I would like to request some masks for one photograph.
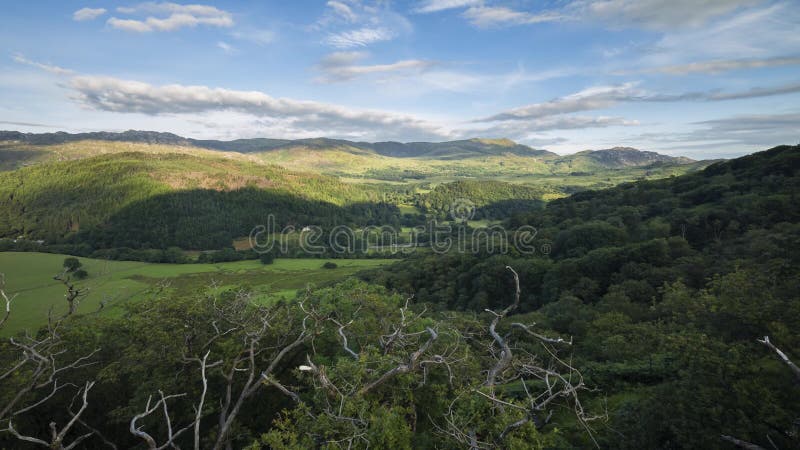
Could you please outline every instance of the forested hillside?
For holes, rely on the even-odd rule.
[[[50,317],[49,326],[35,334],[0,342],[0,420],[9,426],[0,436],[0,446],[19,448],[27,444],[123,448],[175,446],[202,448],[621,448],[731,448],[732,444],[784,448],[798,447],[798,386],[794,374],[776,350],[795,358],[800,344],[800,212],[796,206],[800,189],[800,148],[785,146],[708,167],[701,172],[657,181],[637,181],[606,190],[584,192],[511,214],[504,224],[511,231],[535,226],[537,244],[548,244],[549,252],[506,254],[420,251],[397,263],[362,273],[361,279],[302,289],[293,300],[257,300],[247,283],[189,287],[184,279],[179,290],[155,282],[139,301],[120,304],[114,314],[79,309],[91,281],[81,281],[67,263],[55,280],[64,285],[65,315]],[[321,177],[314,182],[331,184],[330,198],[318,198],[283,168],[253,168],[281,188],[271,191],[218,188],[210,198],[186,190],[167,195],[190,198],[161,202],[163,195],[152,196],[144,218],[133,212],[108,230],[120,239],[129,225],[131,232],[208,211],[237,212],[226,205],[259,202],[259,195],[292,195],[293,213],[328,215],[333,221],[348,210],[335,201],[355,187]],[[109,154],[90,161],[115,167],[114,176],[144,193],[164,188],[152,175]],[[463,183],[432,191],[432,198],[475,193],[478,205],[498,203],[490,193],[510,187],[497,186],[482,194],[480,184]],[[86,175],[69,163],[29,168],[50,171],[78,187]],[[190,156],[174,155],[151,161],[152,168],[196,163]],[[3,299],[14,295],[0,283]]]
[[[508,226],[532,225],[539,229],[538,237],[553,244],[548,256],[480,255],[457,254],[420,256],[364,277],[400,292],[414,293],[418,301],[449,310],[479,311],[500,308],[506,302],[508,287],[502,276],[507,264],[519,270],[522,287],[521,310],[531,311],[537,322],[575,339],[575,364],[584,367],[588,383],[601,387],[608,398],[610,421],[601,446],[612,448],[723,448],[722,435],[736,436],[769,447],[772,439],[781,449],[797,446],[797,383],[772,351],[755,340],[768,336],[796,357],[800,342],[796,331],[800,325],[800,197],[800,148],[785,146],[712,166],[699,173],[658,181],[641,181],[606,190],[581,193],[548,203],[545,209],[512,217]]]
[[[537,182],[540,175],[576,177],[566,182],[562,179],[553,180],[553,185],[592,185],[599,188],[598,181],[629,181],[642,177],[657,177],[684,173],[701,168],[710,163],[627,148],[587,151],[561,156],[545,150],[539,150],[505,139],[469,139],[445,142],[360,142],[323,138],[289,140],[264,138],[240,139],[231,141],[201,140],[186,138],[169,133],[130,130],[122,133],[97,132],[72,134],[64,133],[50,133],[36,134],[0,131],[0,170],[11,170],[27,165],[48,161],[83,158],[100,154],[136,151],[148,153],[162,153],[166,152],[206,156],[215,152],[226,152],[226,157],[246,161],[276,163],[295,170],[372,180],[400,182],[425,180],[448,181],[461,177],[496,178],[506,179],[512,177],[522,182]]]
[[[103,155],[85,159],[36,165],[0,174],[0,205],[5,213],[0,220],[0,236],[47,240],[51,242],[86,242],[96,247],[148,247],[163,248],[174,245],[186,248],[218,248],[229,246],[233,238],[245,235],[257,224],[265,224],[267,215],[274,214],[280,226],[316,224],[322,225],[363,221],[369,215],[364,210],[382,210],[380,190],[342,182],[322,175],[292,172],[275,165],[247,164],[239,161],[177,154],[145,154],[136,152]]]

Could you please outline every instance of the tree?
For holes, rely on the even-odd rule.
[[[88,277],[88,273],[86,270],[82,269],[78,269],[73,272],[73,277],[78,280],[82,280]]]
[[[273,263],[275,259],[275,254],[271,251],[263,253],[262,253],[259,258],[260,262],[265,265],[268,265]]]
[[[74,272],[79,269],[82,265],[78,258],[73,257],[69,257],[64,260],[63,264],[63,268],[64,268],[66,272]]]

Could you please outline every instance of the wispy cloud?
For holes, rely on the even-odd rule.
[[[69,75],[74,73],[72,70],[63,68],[55,65],[37,62],[31,60],[27,58],[23,55],[18,53],[13,55],[12,59],[17,62],[23,64],[35,67],[45,71],[51,73],[58,75]]]
[[[699,27],[714,19],[744,8],[764,3],[764,0],[604,0],[576,0],[566,7],[570,14],[584,19],[599,20],[612,25],[619,26],[637,27],[660,30],[670,30],[676,28]]]
[[[341,1],[331,0],[326,4],[333,12],[335,14],[349,22],[354,22],[358,20],[358,15],[354,12],[352,8],[345,3]]]
[[[430,13],[452,9],[481,5],[484,0],[426,0],[420,3],[422,4],[413,10],[414,12],[421,13]]]
[[[487,128],[470,129],[468,133],[472,135],[478,134],[482,136],[495,137],[502,137],[526,140],[536,133],[558,130],[572,130],[624,126],[628,127],[641,125],[639,121],[617,117],[601,116],[597,117],[577,116],[556,116],[522,121],[506,122],[500,123]]]
[[[325,42],[330,45],[337,48],[346,48],[365,47],[370,44],[378,42],[391,40],[395,36],[392,32],[385,28],[363,28],[331,34],[326,38]]]
[[[463,15],[469,22],[478,27],[485,28],[501,26],[531,24],[557,21],[566,19],[568,17],[557,11],[550,11],[539,13],[533,13],[515,10],[505,7],[496,7],[476,6],[466,10]]]
[[[49,128],[63,128],[58,126],[38,123],[26,122],[8,121],[4,121],[0,120],[0,124],[5,125],[19,126],[26,127]]]
[[[488,122],[526,120],[571,113],[609,108],[620,103],[629,102],[670,102],[693,101],[728,101],[796,93],[800,91],[800,83],[791,83],[782,85],[763,87],[755,87],[747,90],[730,92],[712,91],[687,92],[674,94],[664,93],[655,93],[639,88],[637,83],[626,83],[620,85],[591,87],[570,95],[553,99],[546,102],[532,104],[512,109],[490,116],[475,121],[478,122]]]
[[[485,6],[483,2],[464,0],[430,0],[417,9],[423,12],[430,12],[469,6],[463,15],[471,24],[482,28],[521,25],[568,20],[601,23],[609,27],[626,27],[659,30],[671,30],[677,28],[690,28],[702,26],[711,20],[764,2],[764,0],[674,0],[669,2],[662,0],[574,0],[567,2],[560,7],[545,10],[529,11],[500,6]]]
[[[434,66],[436,62],[416,59],[402,60],[386,64],[359,64],[359,62],[370,56],[368,52],[351,51],[349,52],[336,52],[328,55],[317,65],[317,69],[323,74],[317,81],[326,83],[347,81],[362,76],[377,74],[392,74],[396,75],[401,73],[412,74]]]
[[[556,98],[546,102],[528,105],[516,108],[478,120],[478,122],[485,122],[534,119],[544,117],[598,109],[608,108],[622,101],[627,101],[640,98],[645,95],[644,91],[638,88],[636,83],[626,83],[621,85],[607,86],[599,86],[588,88],[567,96]]]
[[[691,63],[661,66],[631,71],[624,71],[616,72],[619,74],[636,73],[659,73],[673,75],[685,75],[694,73],[715,74],[736,70],[752,69],[783,66],[790,65],[800,65],[800,57],[793,56],[791,57],[782,57],[755,59],[731,59],[727,60],[721,59],[716,60],[700,61]]]
[[[73,20],[78,21],[87,21],[92,20],[104,14],[108,11],[104,8],[90,8],[86,7],[73,12]]]
[[[323,43],[332,47],[342,49],[365,47],[375,43],[389,41],[411,32],[413,28],[410,21],[392,9],[392,4],[387,1],[366,2],[358,0],[331,0],[326,3],[326,7],[322,16],[312,25],[306,28],[310,31],[324,33]]]
[[[195,27],[199,25],[205,25],[217,27],[230,27],[235,24],[231,13],[212,6],[195,4],[186,5],[166,3],[144,3],[131,7],[122,7],[117,9],[118,12],[131,15],[136,14],[155,14],[141,19],[123,19],[112,17],[108,19],[107,24],[112,27],[126,31],[143,33],[157,31],[165,32],[187,27]],[[159,15],[163,17],[154,16]]]
[[[760,149],[782,144],[796,144],[800,135],[800,112],[791,112],[779,114],[748,114],[694,122],[690,124],[695,128],[686,132],[647,133],[634,137],[638,140],[647,140],[662,148],[674,148],[684,150],[688,148],[705,149],[704,154],[709,154],[709,149],[719,149],[715,153],[720,157],[736,156],[741,153],[731,153],[731,146],[747,146]]]
[[[238,52],[238,50],[234,47],[227,43],[223,41],[218,41],[216,45],[222,50],[226,53],[230,54],[234,54]]]

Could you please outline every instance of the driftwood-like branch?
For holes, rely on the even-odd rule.
[[[773,344],[770,341],[769,336],[765,336],[764,338],[758,341],[769,348],[775,352],[778,356],[790,369],[800,382],[800,370],[784,352],[779,349]]]
[[[764,336],[764,339],[757,339],[758,342],[764,345],[777,354],[780,360],[789,367],[789,368],[800,382],[800,368],[782,351],[773,344],[771,342],[769,336]],[[729,435],[721,435],[721,439],[722,439],[738,447],[748,450],[765,450],[764,448],[756,444],[745,441]],[[768,435],[767,439],[774,445]]]
[[[766,450],[765,448],[755,444],[735,438],[731,436],[726,435],[722,435],[721,438],[722,439],[740,448],[747,450]]]
[[[348,353],[357,361],[359,360],[359,354],[352,350],[348,345],[348,339],[344,332],[344,329],[353,322],[352,320],[346,324],[342,324],[333,319],[330,319],[339,326],[338,333],[342,340],[342,345],[345,351]]]
[[[400,364],[386,372],[377,379],[372,382],[367,384],[358,391],[358,395],[364,395],[381,385],[398,374],[407,373],[417,369],[419,359],[438,337],[438,335],[436,331],[429,327],[425,329],[429,335],[429,339],[410,355],[408,361]]]
[[[5,306],[3,314],[0,320],[0,330],[2,328],[10,316],[11,310],[11,305],[17,294],[9,296],[5,290],[5,275],[2,273],[0,273],[0,294],[5,302]]]
[[[519,277],[516,271],[509,266],[505,267],[512,272],[515,283],[515,287],[514,302],[499,313],[496,313],[490,310],[485,310],[495,315],[494,318],[490,324],[489,329],[489,333],[500,349],[500,355],[495,365],[489,370],[485,384],[489,389],[493,398],[494,396],[494,390],[498,376],[509,366],[513,357],[511,349],[506,340],[497,332],[496,328],[500,321],[519,306],[521,290],[520,291]]]
[[[71,444],[65,444],[64,441],[68,433],[76,424],[80,422],[80,417],[86,409],[88,405],[88,393],[94,385],[94,382],[87,382],[79,392],[82,396],[82,404],[79,410],[73,414],[71,420],[59,431],[55,422],[51,422],[49,425],[51,432],[51,437],[50,442],[38,438],[22,435],[13,427],[12,419],[8,423],[8,431],[18,439],[24,441],[36,444],[56,450],[71,450],[75,448],[82,442],[93,435],[94,431],[78,436]]]
[[[0,375],[0,380],[5,379],[12,376],[20,371],[24,371],[26,378],[18,387],[13,397],[4,405],[0,405],[0,421],[4,422],[14,417],[30,411],[51,399],[56,393],[65,388],[75,386],[70,384],[60,383],[59,378],[64,372],[89,366],[96,363],[92,359],[99,349],[95,350],[88,354],[77,358],[71,362],[60,361],[60,357],[67,352],[58,330],[66,316],[49,323],[46,334],[34,337],[27,335],[9,340],[11,345],[19,350],[19,360],[8,370]],[[37,396],[33,394],[38,392],[42,393]]]
[[[485,381],[468,391],[489,401],[499,413],[497,417],[502,418],[507,411],[515,411],[513,419],[496,435],[483,435],[480,440],[475,430],[483,427],[477,417],[458,417],[452,405],[444,417],[445,425],[433,424],[439,433],[454,439],[462,445],[471,448],[502,448],[507,437],[528,423],[539,429],[548,424],[553,414],[553,404],[557,399],[571,403],[578,421],[589,433],[590,438],[595,441],[587,422],[606,416],[589,417],[585,412],[578,396],[579,391],[585,389],[581,375],[572,365],[559,358],[551,347],[555,345],[572,345],[572,339],[553,338],[533,331],[532,326],[516,322],[510,324],[511,331],[504,337],[498,329],[505,318],[519,307],[521,293],[519,276],[513,268],[505,267],[512,273],[514,282],[513,302],[499,312],[485,310],[493,316],[488,328],[489,342],[487,348],[495,362],[487,369]],[[524,331],[526,336],[534,336],[550,358],[544,360],[514,343],[512,331],[517,329]],[[496,387],[516,381],[520,382],[527,398],[524,402],[511,398],[504,398],[496,393]],[[534,379],[545,384],[541,392],[531,392],[526,380]],[[478,341],[478,336],[473,335],[468,339]]]
[[[135,436],[145,441],[149,450],[160,450],[174,446],[175,440],[181,435],[193,427],[193,422],[174,432],[172,426],[167,404],[168,400],[185,396],[185,394],[166,395],[161,391],[159,391],[160,399],[151,406],[152,400],[152,396],[149,397],[144,411],[134,416],[130,422],[129,431]],[[167,426],[167,441],[163,444],[159,446],[155,438],[145,431],[140,426],[136,426],[138,421],[152,414],[158,409],[162,409]]]

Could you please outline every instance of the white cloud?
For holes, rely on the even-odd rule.
[[[323,73],[323,76],[317,80],[328,83],[345,81],[362,76],[375,74],[417,73],[436,64],[435,62],[431,61],[411,59],[412,60],[402,60],[387,64],[362,65],[357,63],[370,55],[366,52],[352,51],[348,52],[336,52],[327,56],[317,65],[317,69]]]
[[[420,6],[415,9],[415,12],[422,13],[431,13],[451,9],[481,5],[484,0],[424,0]]]
[[[790,112],[781,114],[748,114],[691,123],[694,129],[684,132],[648,133],[634,137],[638,140],[649,140],[659,147],[679,149],[684,152],[687,148],[704,149],[703,155],[715,154],[722,158],[741,155],[741,150],[732,152],[731,147],[738,148],[747,147],[757,151],[777,145],[786,144],[792,145],[797,143],[800,135],[800,112]],[[710,152],[709,149],[716,149],[716,152]]]
[[[477,27],[484,28],[501,26],[531,24],[563,20],[568,18],[561,13],[556,11],[550,11],[539,13],[532,13],[514,10],[504,7],[492,7],[478,6],[470,8],[463,13],[464,17]]]
[[[673,94],[665,94],[655,93],[638,88],[636,83],[626,83],[621,85],[591,87],[570,95],[505,111],[488,117],[476,120],[475,122],[496,122],[528,120],[577,112],[609,108],[624,102],[670,102],[693,101],[727,101],[790,94],[800,92],[800,83],[792,83],[781,85],[765,87],[754,87],[748,90],[731,92],[710,91],[688,92]]]
[[[501,123],[485,129],[469,130],[473,134],[478,133],[482,136],[497,137],[504,137],[514,139],[527,139],[533,134],[545,131],[560,130],[570,130],[594,128],[603,128],[619,126],[638,126],[641,122],[618,117],[601,116],[597,117],[575,116],[558,116]]]
[[[723,59],[727,60],[775,58],[790,55],[796,55],[800,45],[800,34],[795,31],[796,26],[800,21],[800,8],[794,7],[786,3],[779,3],[763,8],[756,8],[744,11],[728,19],[713,23],[708,26],[692,30],[684,30],[667,33],[655,43],[640,62],[648,66],[666,66],[686,64],[695,61]]]
[[[237,53],[238,50],[234,47],[227,43],[223,41],[218,41],[216,45],[222,50],[226,53],[231,54]]]
[[[345,20],[349,22],[353,22],[357,21],[358,17],[356,13],[349,6],[343,2],[339,1],[332,0],[327,2],[327,6],[337,15]]]
[[[391,1],[382,0],[368,1],[358,0],[331,0],[326,3],[326,7],[322,16],[313,24],[305,28],[309,31],[325,33],[321,40],[325,44],[335,48],[346,49],[364,47],[380,42],[389,41],[412,32],[413,26],[410,21],[393,10]]]
[[[568,20],[578,20],[588,22],[598,22],[611,27],[628,27],[658,30],[671,30],[677,28],[695,28],[706,24],[711,20],[766,2],[764,0],[574,0],[566,3],[563,7],[533,12],[513,9],[503,6],[484,6],[483,2],[464,0],[429,0],[421,9],[429,8],[428,12],[465,6],[472,6],[463,13],[464,17],[474,25],[482,28],[531,24]]]
[[[317,102],[272,97],[260,91],[242,91],[202,86],[172,85],[156,86],[143,82],[96,76],[77,76],[71,79],[69,86],[75,93],[75,99],[89,109],[122,113],[138,113],[150,115],[177,114],[196,114],[225,111],[231,111],[250,115],[272,123],[277,121],[294,129],[316,130],[325,135],[355,134],[368,136],[399,137],[422,139],[440,139],[450,135],[450,131],[443,126],[405,114],[383,111],[357,109]]]
[[[365,47],[370,44],[377,42],[386,41],[390,40],[394,37],[394,33],[385,28],[361,28],[361,29],[346,31],[329,35],[325,41],[327,44],[337,48],[344,48]]]
[[[55,65],[47,64],[34,61],[27,59],[24,55],[20,54],[16,54],[12,56],[13,60],[19,63],[35,67],[48,72],[58,75],[68,75],[74,73],[72,70],[63,68]]]
[[[764,2],[764,0],[672,0],[668,1],[660,0],[579,0],[568,6],[577,14],[587,18],[598,19],[613,25],[638,27],[661,30],[669,30],[674,28],[699,27],[711,20],[733,12],[742,8],[753,6]]]
[[[626,83],[621,85],[591,87],[570,95],[554,99],[546,102],[533,104],[513,109],[479,120],[483,122],[532,119],[582,111],[601,109],[610,107],[621,101],[629,100],[643,96],[644,92],[636,87],[636,83]]]
[[[187,27],[195,27],[199,25],[205,25],[219,27],[230,27],[235,24],[231,13],[208,5],[185,5],[164,2],[166,3],[143,3],[133,7],[118,8],[117,11],[126,14],[159,14],[166,17],[148,16],[142,20],[136,19],[122,19],[115,17],[108,19],[107,24],[114,28],[134,32],[173,31]]]
[[[92,20],[106,13],[108,11],[103,8],[90,8],[86,7],[76,11],[73,14],[73,20],[78,21],[85,21]]]
[[[735,70],[751,69],[782,66],[789,65],[800,65],[800,57],[777,57],[773,58],[751,59],[711,60],[681,64],[662,66],[633,71],[635,73],[660,73],[674,75],[685,75],[693,73],[715,74]],[[632,72],[619,72],[623,74]]]

